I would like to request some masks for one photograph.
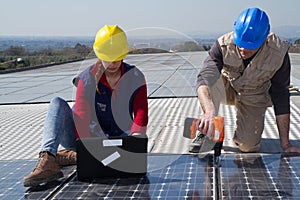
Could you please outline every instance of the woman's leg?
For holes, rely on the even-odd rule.
[[[43,134],[43,138],[41,151],[39,154],[39,160],[37,164],[32,173],[24,177],[24,181],[23,183],[25,187],[29,187],[36,186],[40,184],[50,182],[58,179],[64,176],[60,168],[59,163],[56,161],[57,157],[53,157],[57,154],[58,145],[62,142],[64,143],[69,147],[75,147],[75,143],[74,124],[72,111],[66,101],[58,97],[52,99],[49,106],[47,115],[45,121]]]
[[[42,144],[41,151],[47,151],[54,155],[56,155],[59,144],[68,149],[72,150],[76,150],[76,141],[74,129],[74,125],[73,114],[71,109],[67,102],[61,98],[56,97],[51,100],[49,107],[47,115],[45,121],[43,135],[43,139]]]

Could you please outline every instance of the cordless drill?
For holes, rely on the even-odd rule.
[[[216,141],[216,143],[213,149],[214,149],[214,155],[215,157],[219,157],[221,155],[222,145],[223,147],[224,133],[224,117],[222,116],[216,116],[214,119],[215,132],[214,135],[214,141]]]

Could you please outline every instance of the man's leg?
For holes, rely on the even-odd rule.
[[[255,152],[259,151],[260,148],[261,136],[264,129],[264,123],[266,108],[247,106],[238,102],[236,106],[237,110],[236,123],[236,129],[235,134],[233,139],[236,144],[237,144],[239,149],[244,152]]]
[[[220,77],[214,85],[210,88],[210,92],[213,103],[215,107],[216,116],[217,115],[218,115],[220,104],[220,103],[228,105],[227,98],[228,95],[225,89],[224,84],[222,77]],[[234,95],[236,94],[232,94],[230,95]]]

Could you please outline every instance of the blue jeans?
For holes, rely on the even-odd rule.
[[[41,151],[47,151],[56,156],[59,144],[66,149],[72,150],[76,151],[76,139],[75,135],[73,114],[72,110],[66,101],[58,97],[54,97],[50,102],[50,103],[45,121],[43,135],[43,139],[42,144]]]

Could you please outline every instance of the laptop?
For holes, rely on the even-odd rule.
[[[148,139],[147,137],[131,136],[115,136],[111,137],[101,137],[83,138],[77,139],[76,143],[77,147],[77,178],[82,181],[94,179],[99,178],[119,178],[138,177],[145,176],[147,172],[147,149]]]

